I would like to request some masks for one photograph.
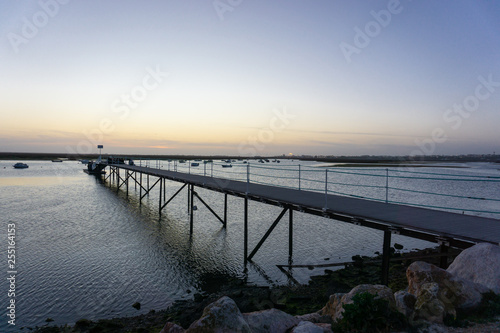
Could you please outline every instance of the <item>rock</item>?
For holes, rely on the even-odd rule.
[[[414,321],[419,320],[423,320],[434,323],[442,324],[446,314],[456,315],[455,309],[451,303],[446,303],[442,302],[439,295],[440,291],[439,285],[434,282],[422,284],[416,296],[416,301],[413,315],[411,319]]]
[[[285,333],[291,328],[297,325],[300,321],[295,317],[280,310],[276,309],[271,309],[267,310],[259,311],[243,314],[244,319],[247,323],[253,333],[257,333],[261,332],[263,333],[268,332]]]
[[[456,277],[450,273],[431,264],[419,261],[411,264],[407,270],[408,288],[408,292],[416,296],[419,303],[418,296],[424,284],[436,282],[438,286],[438,299],[444,304],[446,308],[452,307],[456,309],[467,309],[477,307],[480,303],[482,299],[482,293],[488,292],[489,289],[481,285]]]
[[[449,331],[446,326],[437,324],[429,324],[422,327],[417,330],[418,333],[448,333]]]
[[[313,313],[302,315],[298,315],[294,317],[300,321],[308,321],[314,323],[330,323],[331,321],[331,317],[326,315],[322,315],[321,313],[317,312]]]
[[[330,295],[329,300],[325,306],[320,312],[321,315],[327,316],[331,317],[333,321],[337,318],[338,314],[337,312],[342,308],[342,298],[346,296],[348,294],[342,293],[336,293],[332,295]]]
[[[482,243],[473,246],[461,252],[446,271],[460,278],[474,282],[485,286],[497,294],[500,294],[500,248],[499,246],[487,243]]]
[[[415,306],[416,300],[416,296],[415,296],[411,294],[406,291],[399,291],[394,294],[396,305],[396,307],[399,312],[403,313],[406,317],[410,317],[413,313]]]
[[[163,328],[160,332],[161,333],[184,333],[185,331],[183,328],[176,324],[175,323],[167,322]]]
[[[324,329],[310,322],[306,321],[301,321],[292,331],[292,333],[324,333]]]
[[[349,293],[345,294],[338,294],[331,295],[329,301],[325,306],[320,312],[321,315],[327,315],[331,317],[332,321],[335,321],[342,318],[342,314],[344,310],[342,305],[353,303],[352,298],[357,294],[367,292],[374,295],[377,294],[379,298],[386,299],[389,303],[391,307],[396,308],[396,304],[392,290],[386,286],[382,285],[358,285],[352,289]]]
[[[186,331],[190,333],[203,332],[225,333],[234,332],[251,332],[250,327],[244,319],[235,302],[230,298],[225,296],[208,305],[204,310],[200,319],[192,323]]]
[[[315,325],[321,328],[322,328],[324,333],[333,333],[333,331],[331,327],[333,325],[326,323],[315,323]]]

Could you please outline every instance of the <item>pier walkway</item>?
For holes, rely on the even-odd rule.
[[[449,247],[466,248],[476,243],[487,242],[500,245],[500,220],[437,210],[383,202],[350,197],[318,192],[287,188],[241,181],[146,167],[121,164],[109,164],[111,171],[108,178],[117,175],[118,187],[127,185],[130,178],[140,185],[141,199],[156,185],[160,183],[160,192],[159,207],[160,213],[171,200],[187,185],[190,192],[190,231],[193,232],[193,201],[195,196],[226,226],[227,194],[244,198],[244,257],[246,262],[252,258],[287,212],[289,217],[289,254],[292,255],[293,245],[293,210],[384,231],[383,258],[383,282],[387,282],[387,275],[390,252],[391,234],[399,234],[440,244],[444,255]],[[248,255],[248,200],[253,200],[281,207],[284,209],[254,249]],[[225,193],[224,218],[219,217],[203,200],[193,188],[198,187]],[[185,184],[168,201],[163,193],[163,201],[161,186],[165,187],[165,179]],[[158,177],[157,181],[150,187],[143,187],[142,175]],[[120,176],[120,169],[125,171],[125,177]],[[446,265],[446,257],[442,256],[442,264]]]

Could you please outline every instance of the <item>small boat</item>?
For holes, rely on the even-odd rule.
[[[63,160],[59,159],[54,159],[56,160],[52,160],[52,162],[63,162]]]
[[[13,165],[13,167],[17,169],[22,169],[29,168],[29,166],[25,163],[23,163],[19,162]]]
[[[230,168],[233,166],[230,164],[222,164],[222,167],[225,168]]]
[[[89,161],[90,160],[83,159],[79,161],[82,162],[80,163],[87,165]]]
[[[196,167],[200,165],[199,164],[198,162],[192,162],[191,165],[192,167]]]
[[[105,168],[106,164],[97,163],[92,161],[89,161],[87,165],[87,169],[83,169],[84,172],[90,175],[102,175],[106,173],[107,172],[103,169]]]
[[[179,160],[179,163],[185,163],[187,161],[183,160]]]

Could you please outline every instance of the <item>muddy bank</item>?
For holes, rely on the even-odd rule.
[[[323,307],[328,300],[330,295],[341,292],[347,292],[359,284],[375,284],[380,283],[381,269],[380,257],[366,257],[354,256],[353,262],[346,264],[344,268],[328,270],[323,274],[312,277],[307,285],[299,285],[291,283],[285,286],[271,287],[250,286],[237,279],[225,279],[223,284],[215,277],[205,285],[202,292],[195,294],[191,300],[177,301],[167,309],[156,311],[151,311],[147,314],[131,317],[107,319],[94,322],[86,319],[80,319],[74,326],[53,326],[49,323],[43,327],[36,327],[34,332],[159,332],[166,322],[174,322],[185,327],[200,317],[205,307],[223,296],[228,296],[235,301],[242,312],[250,312],[273,308],[279,309],[292,315],[299,315],[314,312]],[[390,268],[389,286],[394,290],[404,289],[407,285],[406,274],[406,269],[413,261],[422,260],[439,265],[438,249],[428,249],[400,254],[394,249],[394,253]],[[450,253],[449,263],[460,252],[457,250]],[[312,267],[304,269],[315,269]]]

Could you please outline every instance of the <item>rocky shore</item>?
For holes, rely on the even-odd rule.
[[[354,257],[354,262],[344,269],[328,272],[324,275],[313,277],[308,285],[283,286],[275,288],[248,286],[237,280],[230,281],[211,293],[196,294],[193,300],[177,302],[167,310],[155,311],[137,317],[102,320],[95,322],[83,319],[72,326],[57,327],[48,326],[37,328],[36,332],[239,332],[338,332],[342,331],[459,332],[499,332],[500,298],[500,247],[488,244],[479,244],[461,253],[445,271],[434,265],[439,259],[427,257],[425,263],[410,258],[428,256],[433,251],[427,250],[416,253],[393,256],[402,260],[391,263],[389,287],[378,285],[380,274],[380,263],[371,264],[373,258]]]

